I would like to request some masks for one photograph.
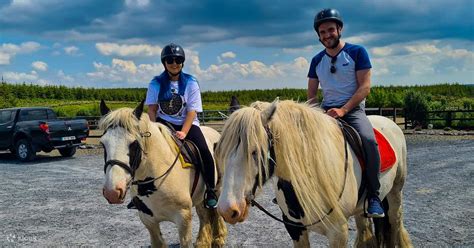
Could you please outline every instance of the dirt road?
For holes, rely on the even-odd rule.
[[[93,152],[79,151],[75,157],[66,159],[52,155],[41,155],[35,162],[23,164],[7,153],[0,153],[0,247],[11,246],[91,246],[95,247],[110,246],[146,246],[150,244],[148,233],[137,217],[136,211],[126,209],[125,205],[115,206],[109,205],[101,195],[101,189],[103,181],[103,159],[100,149]],[[474,189],[474,139],[418,137],[408,135],[409,161],[409,174],[404,192],[405,222],[415,247],[474,247],[474,242]],[[291,247],[291,241],[283,226],[256,209],[252,209],[247,222],[229,227],[228,247]],[[164,237],[174,248],[178,242],[175,226],[165,223],[162,227]],[[279,214],[277,207],[270,202],[273,197],[272,189],[268,189],[257,199],[273,213]],[[312,233],[311,238],[312,247],[326,247],[328,242],[322,237]],[[193,217],[193,238],[197,235],[197,216]],[[350,245],[355,237],[354,223],[350,228]]]

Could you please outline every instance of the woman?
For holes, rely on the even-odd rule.
[[[163,48],[161,55],[161,61],[166,71],[157,76],[150,82],[145,103],[148,107],[148,113],[151,120],[155,120],[164,124],[173,126],[176,131],[175,135],[180,139],[188,139],[197,145],[201,154],[204,168],[201,169],[207,188],[205,195],[204,203],[206,208],[216,208],[217,204],[217,197],[215,193],[215,189],[214,160],[207,146],[205,139],[199,126],[199,121],[197,117],[197,112],[202,112],[202,106],[200,89],[197,80],[192,76],[181,71],[185,60],[185,53],[181,46],[171,43]]]

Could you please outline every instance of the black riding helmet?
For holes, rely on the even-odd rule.
[[[161,54],[161,62],[164,64],[165,59],[168,57],[181,57],[183,60],[184,63],[185,57],[185,53],[183,48],[179,45],[172,43],[170,43],[163,48]]]
[[[324,9],[317,13],[317,14],[314,19],[314,27],[315,31],[319,34],[318,29],[321,24],[325,22],[332,21],[336,23],[342,28],[343,26],[343,22],[341,16],[337,10],[335,9],[331,9],[327,8],[329,9]]]

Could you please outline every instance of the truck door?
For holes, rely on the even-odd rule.
[[[0,110],[0,148],[7,148],[10,144],[12,136],[12,133],[14,121],[14,115],[15,111],[13,110]]]

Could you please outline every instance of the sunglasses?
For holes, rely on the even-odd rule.
[[[335,73],[336,71],[336,69],[335,64],[337,60],[337,56],[333,57],[331,59],[331,64],[330,71],[331,73]]]
[[[173,64],[173,62],[176,62],[176,64],[182,64],[184,62],[184,58],[182,57],[166,57],[165,60],[166,63],[169,64]]]

